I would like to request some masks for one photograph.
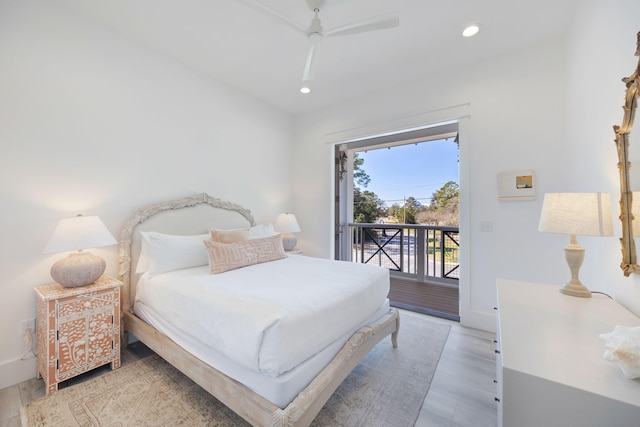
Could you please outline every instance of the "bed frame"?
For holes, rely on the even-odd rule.
[[[119,265],[119,279],[124,283],[122,295],[123,342],[127,343],[127,333],[130,333],[248,422],[255,426],[308,426],[341,383],[375,345],[390,333],[393,347],[397,347],[397,336],[399,328],[399,317],[397,309],[393,309],[375,322],[356,331],[333,359],[287,407],[281,409],[243,385],[215,369],[189,353],[173,341],[139,318],[131,310],[137,282],[134,268],[139,250],[139,234],[135,231],[153,228],[157,231],[176,234],[193,234],[204,233],[209,228],[237,228],[256,225],[250,211],[238,205],[214,198],[204,193],[190,197],[158,203],[136,211],[127,221],[121,230],[118,259]],[[149,226],[157,217],[162,217],[161,221]]]

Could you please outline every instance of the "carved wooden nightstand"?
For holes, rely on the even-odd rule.
[[[121,282],[111,277],[104,275],[94,283],[85,287],[66,288],[57,283],[36,287],[37,303],[37,363],[38,375],[44,379],[47,394],[56,391],[60,382],[108,363],[115,369],[120,366],[120,290]]]

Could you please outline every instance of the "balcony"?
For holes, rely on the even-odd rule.
[[[392,305],[452,319],[459,320],[458,306],[459,262],[459,228],[449,226],[443,227],[407,224],[376,224],[352,223],[348,225],[351,247],[349,253],[351,261],[382,266],[390,269],[391,287],[389,295]]]

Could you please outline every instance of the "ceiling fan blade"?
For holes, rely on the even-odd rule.
[[[264,12],[273,16],[277,18],[285,23],[294,29],[306,35],[308,31],[308,27],[301,24],[276,10],[268,6],[257,0],[240,0],[240,2],[251,8]]]
[[[302,77],[303,82],[311,81],[313,78],[313,74],[316,54],[317,48],[317,44],[311,44],[309,52],[307,56],[307,61],[306,59],[303,75],[303,79]]]
[[[361,20],[342,26],[327,30],[323,32],[323,36],[333,36],[355,34],[365,32],[385,29],[397,27],[399,24],[399,14],[395,12],[385,14],[376,16]]]

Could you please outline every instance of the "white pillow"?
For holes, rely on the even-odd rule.
[[[211,236],[211,240],[222,243],[232,243],[241,241],[258,239],[260,238],[271,237],[277,234],[274,229],[272,224],[265,225],[259,224],[250,228],[234,229],[210,229]]]
[[[144,236],[145,232],[141,232],[141,245],[135,272],[137,274],[142,274],[148,271],[150,267],[150,251],[149,244],[147,240]]]
[[[209,234],[193,235],[171,235],[151,231],[149,232],[141,232],[141,249],[136,270],[138,274],[148,272],[151,276],[171,271],[205,265],[209,263],[207,250],[203,246],[203,241],[209,239]]]
[[[259,224],[249,229],[249,233],[248,240],[251,240],[260,238],[269,237],[273,236],[277,234],[274,229],[272,224],[265,225]]]

